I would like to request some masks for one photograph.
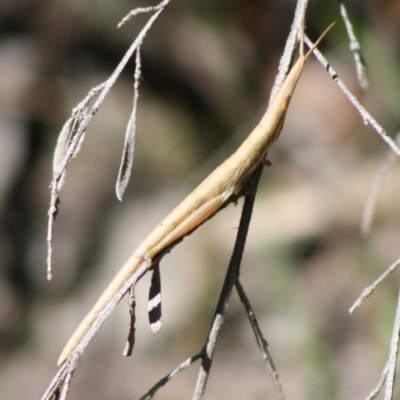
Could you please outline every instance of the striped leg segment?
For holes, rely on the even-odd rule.
[[[148,313],[150,326],[153,332],[153,333],[157,333],[161,328],[162,311],[161,306],[161,284],[160,267],[158,262],[154,267],[154,268],[151,280],[150,290],[149,290]]]

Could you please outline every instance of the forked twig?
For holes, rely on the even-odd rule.
[[[243,254],[245,241],[247,237],[247,232],[251,217],[253,205],[262,171],[262,166],[259,166],[255,171],[252,179],[254,179],[254,188],[251,194],[245,198],[245,202],[242,211],[239,229],[237,235],[235,244],[226,276],[209,334],[204,349],[204,354],[192,400],[199,400],[203,398],[208,379],[214,352],[219,331],[223,323],[225,314],[233,286],[236,282],[239,276],[241,258]],[[271,104],[276,94],[282,85],[288,72],[299,34],[304,27],[304,21],[308,0],[298,0],[293,23],[291,29],[279,66],[279,71],[272,89],[269,103]],[[239,237],[243,234],[243,238]]]
[[[57,163],[57,172],[54,176],[50,186],[51,190],[51,196],[49,210],[49,216],[47,240],[48,245],[47,264],[47,276],[51,280],[52,272],[52,234],[54,221],[58,212],[59,202],[59,190],[64,174],[67,165],[76,154],[83,139],[85,133],[90,122],[99,109],[110,90],[118,78],[133,54],[143,41],[148,32],[161,13],[171,0],[165,0],[156,7],[156,12],[148,21],[138,35],[114,71],[106,81],[96,88],[101,88],[100,93],[96,93],[97,98],[90,110],[86,109],[88,101],[86,102],[85,109],[80,110],[79,118],[73,118],[74,124],[70,123],[66,126],[74,131],[73,139],[69,144],[65,152],[64,158]],[[85,100],[81,104],[89,97],[92,99],[91,91]],[[75,122],[79,122],[76,127]],[[64,138],[68,134],[64,133]]]
[[[204,393],[212,362],[215,348],[219,332],[224,320],[230,297],[234,285],[238,278],[240,266],[252,213],[255,196],[255,188],[261,175],[263,167],[260,165],[249,180],[249,185],[251,189],[250,193],[245,196],[240,222],[233,251],[219,299],[208,336],[205,344],[200,352],[186,360],[170,373],[159,381],[139,399],[141,400],[150,399],[155,393],[160,388],[177,374],[188,367],[196,360],[201,359],[202,361],[194,394],[192,399],[201,399]]]
[[[258,182],[260,178],[263,166],[259,165],[250,179],[252,188],[251,193],[245,196],[240,222],[236,238],[234,247],[224,282],[207,339],[203,351],[203,355],[202,362],[198,376],[196,385],[193,396],[193,400],[199,400],[203,398],[209,375],[212,363],[218,335],[224,321],[233,287],[239,276],[240,266],[252,213]]]

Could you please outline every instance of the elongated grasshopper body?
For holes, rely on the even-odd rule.
[[[246,181],[258,165],[265,157],[266,153],[276,140],[281,132],[290,101],[305,64],[312,52],[332,26],[332,24],[320,37],[313,48],[305,55],[301,54],[274,98],[260,122],[234,154],[221,164],[156,227],[139,246],[119,271],[67,343],[58,361],[58,365],[64,363],[70,356],[93,324],[99,314],[107,305],[126,282],[144,261],[150,262],[175,243],[194,230],[216,213],[234,196],[239,195]]]

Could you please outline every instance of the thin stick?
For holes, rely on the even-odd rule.
[[[384,384],[388,371],[388,362],[385,366],[385,367],[382,372],[380,379],[374,389],[371,391],[366,400],[371,400],[375,399],[381,390]]]
[[[356,68],[357,76],[360,86],[365,90],[369,85],[366,66],[363,58],[361,54],[361,47],[355,35],[350,19],[348,15],[347,10],[342,0],[340,0],[340,12],[345,25],[346,29],[350,42],[349,48],[353,53]]]
[[[132,19],[135,16],[141,14],[148,13],[161,10],[166,7],[171,0],[165,0],[158,4],[159,5],[149,7],[141,8],[140,7],[133,10],[126,16],[122,19],[122,21],[118,24],[118,28],[122,27],[125,23]]]
[[[121,202],[124,193],[128,184],[131,173],[133,162],[133,158],[136,140],[137,125],[136,118],[139,95],[139,88],[141,77],[141,68],[140,45],[139,45],[136,52],[136,62],[134,78],[134,92],[132,112],[127,125],[125,140],[122,158],[116,185],[116,193],[117,197]]]
[[[351,307],[349,310],[349,314],[353,314],[356,309],[361,306],[362,302],[367,298],[370,297],[377,287],[385,280],[397,269],[400,264],[400,258],[399,258],[376,280],[369,286],[365,288],[360,296],[356,301]]]
[[[365,125],[370,124],[373,128],[375,132],[379,135],[396,154],[400,157],[400,149],[395,142],[379,124],[359,102],[353,94],[349,90],[343,82],[338,76],[336,72],[327,61],[318,49],[314,49],[314,53],[316,57],[327,71],[331,77],[338,85],[346,96],[355,107],[363,119]],[[312,42],[306,35],[305,40],[306,44],[310,47],[314,46]]]
[[[249,301],[244,289],[239,279],[238,278],[235,285],[240,299],[243,304],[250,323],[254,333],[258,345],[261,351],[263,357],[265,361],[273,382],[273,384],[279,400],[285,400],[282,386],[280,382],[279,375],[277,371],[273,362],[272,357],[268,349],[268,344],[266,340],[263,335],[254,312]]]
[[[124,357],[131,356],[135,342],[135,328],[136,314],[135,316],[136,303],[134,290],[134,286],[130,287],[129,300],[128,298],[129,309],[130,321],[128,335],[126,344],[123,353]]]

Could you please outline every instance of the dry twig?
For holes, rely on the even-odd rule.
[[[134,78],[134,87],[133,108],[127,126],[122,158],[116,185],[116,192],[117,198],[121,201],[129,181],[133,163],[133,158],[136,140],[137,124],[136,122],[137,108],[139,96],[139,86],[141,78],[141,68],[140,45],[139,45],[136,52],[136,64]]]
[[[378,286],[394,272],[400,264],[400,258],[399,258],[376,280],[369,286],[365,288],[360,296],[356,301],[351,307],[349,310],[349,314],[353,314],[356,309],[361,306],[362,302],[367,298],[372,295],[372,294]]]
[[[65,125],[61,133],[62,139],[59,146],[67,146],[64,152],[64,156],[61,160],[57,155],[57,167],[50,186],[51,190],[51,196],[49,210],[49,216],[47,242],[48,243],[47,272],[48,279],[51,279],[52,273],[52,234],[54,221],[58,212],[59,206],[59,192],[67,165],[78,152],[84,136],[90,122],[101,106],[110,90],[118,78],[133,54],[142,43],[148,32],[161,13],[171,0],[165,0],[158,5],[159,6],[147,8],[146,11],[157,10],[151,18],[150,18],[126,53],[117,67],[106,81],[94,89],[90,91],[88,95],[78,106],[73,112],[72,116]],[[88,104],[94,97],[98,98],[89,110]],[[139,60],[139,73],[140,71],[140,58]]]
[[[367,88],[369,84],[365,62],[361,54],[361,47],[355,35],[352,24],[348,15],[347,10],[342,0],[339,1],[340,12],[345,25],[346,31],[348,35],[350,42],[349,48],[353,53],[354,60],[356,68],[357,76],[360,85],[363,89]]]
[[[386,142],[389,147],[395,152],[398,157],[400,157],[400,149],[395,142],[380,125],[371,115],[360,103],[356,98],[350,91],[339,77],[335,70],[332,67],[318,49],[314,49],[314,53],[319,62],[320,62],[327,71],[331,77],[337,84],[346,96],[354,106],[357,110],[361,116],[363,120],[365,125],[370,124],[376,133],[380,136],[382,140]],[[306,36],[305,39],[306,44],[311,48],[313,45],[312,41]]]
[[[133,285],[130,289],[129,297],[128,301],[129,307],[130,320],[129,329],[128,333],[127,340],[123,353],[124,356],[130,356],[132,353],[135,342],[135,324],[136,316],[135,314],[136,304],[134,289]]]

